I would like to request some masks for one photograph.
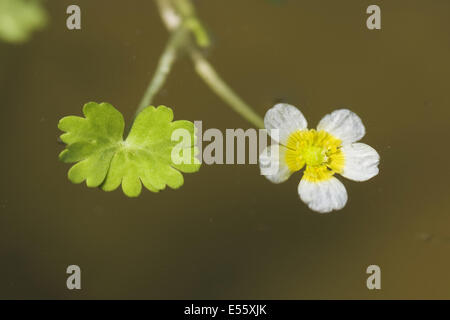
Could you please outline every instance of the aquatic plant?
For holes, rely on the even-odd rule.
[[[195,157],[196,150],[193,144],[194,138],[194,124],[188,121],[178,121],[172,122],[173,114],[171,109],[164,106],[156,108],[151,105],[155,96],[162,88],[175,61],[182,53],[187,52],[193,61],[196,72],[209,86],[216,93],[236,111],[258,127],[263,127],[263,120],[241,99],[233,91],[221,78],[205,57],[201,49],[209,46],[210,42],[207,32],[198,18],[190,1],[186,0],[156,0],[164,22],[171,32],[171,36],[159,60],[156,70],[138,107],[129,135],[124,138],[124,122],[122,114],[108,103],[87,103],[82,110],[86,118],[71,116],[61,119],[58,126],[64,133],[61,137],[62,142],[66,143],[67,147],[59,156],[61,161],[68,163],[78,162],[68,171],[68,179],[74,183],[86,182],[87,187],[99,187],[105,191],[115,190],[121,183],[124,194],[133,198],[141,194],[142,184],[149,190],[154,192],[164,189],[166,185],[174,189],[183,186],[183,177],[180,172],[195,172],[199,170],[200,164]],[[190,136],[189,143],[181,146],[185,149],[190,149],[188,160],[176,164],[171,157],[175,147],[180,148],[180,143],[172,140],[175,129],[186,129]]]
[[[242,99],[225,82],[204,55],[204,48],[210,46],[211,41],[190,0],[155,0],[164,24],[170,32],[170,38],[158,62],[156,70],[138,107],[131,128],[130,134],[124,138],[124,121],[121,113],[107,103],[87,103],[83,110],[85,118],[69,116],[60,120],[59,127],[64,132],[60,139],[67,144],[67,149],[60,154],[60,159],[65,162],[78,162],[68,171],[69,180],[75,183],[86,181],[87,187],[100,187],[106,191],[114,190],[121,184],[126,196],[135,197],[141,193],[142,184],[151,191],[161,190],[167,185],[172,188],[179,188],[183,183],[182,172],[196,172],[201,165],[195,161],[194,126],[190,121],[173,121],[172,109],[162,106],[156,108],[151,105],[155,97],[164,85],[175,61],[185,53],[192,60],[195,72],[226,104],[256,127],[271,130],[277,129],[280,136],[272,136],[279,144],[268,147],[260,156],[261,171],[271,182],[278,183],[285,181],[294,172],[306,168],[298,189],[300,197],[313,211],[328,212],[343,208],[347,201],[346,189],[334,176],[335,172],[355,181],[364,181],[377,174],[379,157],[376,151],[367,145],[356,142],[364,136],[365,129],[359,117],[349,110],[338,110],[323,118],[316,130],[307,130],[307,122],[299,110],[287,104],[278,104],[268,111],[264,120]],[[189,136],[188,143],[181,148],[190,150],[187,162],[175,163],[170,157],[177,145],[172,139],[172,134],[176,128],[186,129]],[[276,172],[265,172],[267,164],[276,164]]]

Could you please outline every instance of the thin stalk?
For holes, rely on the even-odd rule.
[[[172,35],[169,40],[163,53],[160,58],[155,72],[136,111],[134,118],[135,119],[140,112],[151,104],[155,96],[160,90],[164,84],[171,70],[178,53],[179,49],[186,39],[186,37],[188,34],[187,30],[182,26],[170,34]]]
[[[248,121],[258,128],[264,128],[264,122],[262,118],[246,103],[234,92],[220,76],[213,67],[199,51],[193,48],[192,47],[189,51],[190,56],[194,64],[195,70],[197,73],[210,88],[214,92],[236,112],[246,119]]]
[[[188,49],[191,58],[194,64],[195,69],[197,73],[212,90],[226,103],[234,110],[259,129],[264,127],[263,119],[230,88],[204,56],[203,53],[191,45]],[[198,40],[205,38],[205,47],[209,42],[207,39],[207,34],[199,20],[195,15],[195,10],[190,0],[156,0],[160,13],[162,19],[167,28],[172,31],[185,25],[191,26],[191,30],[197,38],[197,42],[201,47],[203,42]],[[196,22],[194,28],[192,28],[192,21]]]

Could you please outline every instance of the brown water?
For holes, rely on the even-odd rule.
[[[273,185],[261,176],[256,165],[203,166],[198,174],[186,175],[184,187],[155,194],[146,191],[137,199],[127,199],[120,190],[110,193],[71,184],[65,176],[69,166],[58,161],[57,122],[63,115],[79,115],[86,101],[109,101],[130,120],[168,38],[152,1],[77,0],[82,10],[82,31],[67,31],[65,8],[74,1],[62,0],[48,2],[52,24],[23,46],[0,45],[1,156],[0,219],[0,298],[291,298],[450,298],[450,213],[448,160],[450,103],[450,2],[446,0],[421,1],[403,0],[382,2],[382,31],[369,31],[365,25],[367,6],[380,1],[288,1],[278,5],[262,0],[196,1],[199,13],[213,36],[214,44],[208,56],[220,73],[261,115],[280,98],[301,108],[312,126],[333,109],[347,107],[361,115],[368,132],[362,141],[376,148],[381,156],[380,175],[366,183],[344,181],[350,197],[345,209],[325,216],[311,212],[297,197],[298,174],[282,185]],[[155,102],[173,107],[176,119],[203,120],[204,128],[246,128],[250,125],[229,109],[195,76],[189,59],[177,62],[166,86]],[[366,267],[372,263],[382,267],[382,291],[369,291],[366,287]],[[66,266],[77,263],[82,269],[82,291],[66,290]]]

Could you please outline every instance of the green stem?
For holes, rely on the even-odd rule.
[[[155,96],[160,90],[164,84],[170,72],[177,55],[178,50],[183,42],[186,41],[187,31],[184,27],[180,27],[180,28],[173,32],[165,49],[158,63],[157,68],[148,86],[136,112],[134,119],[145,108],[149,106],[152,102]]]
[[[258,128],[264,128],[264,122],[262,118],[247,104],[233,91],[219,75],[213,67],[198,50],[192,48],[189,52],[192,60],[193,60],[196,72],[212,90],[234,110],[248,121]]]
[[[193,46],[189,47],[189,53],[195,67],[196,72],[215,93],[234,110],[255,126],[260,128],[264,127],[263,119],[231,89],[219,75],[213,67],[207,60],[202,53]],[[206,32],[198,19],[195,15],[195,10],[190,0],[156,0],[162,19],[168,29],[172,31],[184,25],[191,29],[197,39],[197,44],[201,46],[205,46],[209,43]]]

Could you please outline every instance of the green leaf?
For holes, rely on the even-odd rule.
[[[27,41],[30,37],[33,31],[41,29],[47,24],[48,16],[40,1],[36,0],[0,0],[0,39],[13,43],[21,43]]]
[[[198,150],[195,146],[194,123],[184,120],[172,122],[174,114],[170,108],[163,106],[156,107],[150,106],[143,110],[137,117],[127,138],[123,140],[123,134],[125,125],[122,114],[111,105],[107,103],[98,104],[91,101],[84,106],[83,111],[85,118],[74,116],[69,116],[60,120],[58,128],[66,133],[61,135],[61,140],[68,145],[59,156],[60,160],[66,163],[77,163],[68,171],[68,179],[74,183],[81,183],[85,180],[88,187],[99,187],[108,192],[116,189],[122,184],[123,192],[130,197],[136,197],[140,195],[143,185],[152,192],[157,192],[167,185],[175,190],[184,184],[182,172],[195,172],[199,170],[200,165],[195,156]],[[185,133],[185,139],[172,139],[177,132]],[[180,158],[184,156],[184,161],[180,161],[173,157],[172,153]]]

